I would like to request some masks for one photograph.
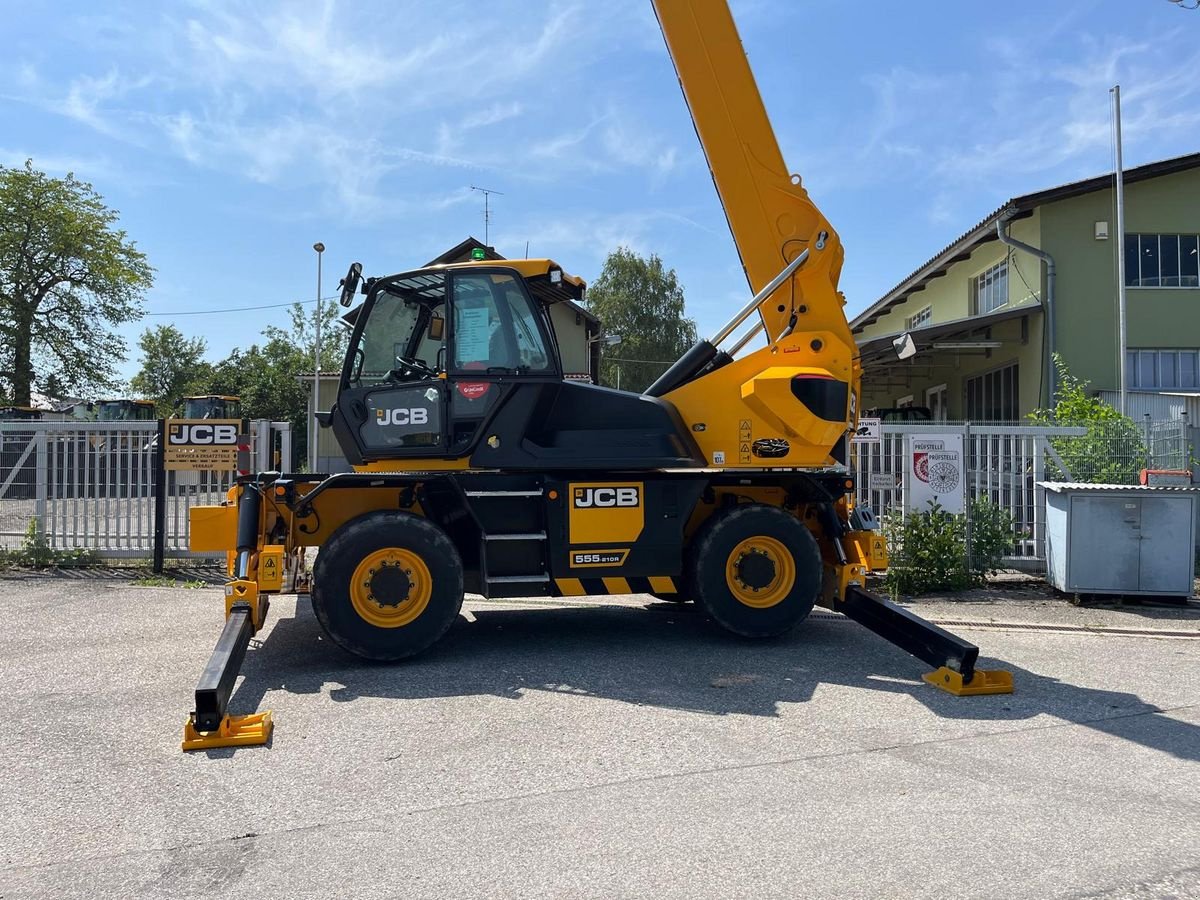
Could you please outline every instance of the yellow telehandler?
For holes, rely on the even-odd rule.
[[[697,604],[717,625],[738,636],[769,637],[793,629],[818,603],[845,614],[938,669],[926,680],[957,695],[1011,691],[1010,673],[975,669],[977,647],[862,589],[867,572],[887,566],[885,544],[868,510],[853,507],[847,447],[856,424],[861,368],[837,286],[844,252],[837,234],[784,163],[725,0],[656,0],[654,6],[754,296],[718,331],[689,350],[641,395],[564,379],[549,314],[552,304],[583,299],[585,284],[550,259],[475,260],[364,280],[356,262],[343,281],[342,304],[350,306],[361,292],[335,406],[319,417],[335,434],[354,472],[326,476],[267,472],[239,480],[223,506],[192,509],[191,548],[229,553],[225,630],[196,690],[196,707],[185,727],[184,749],[265,742],[271,730],[270,713],[230,717],[227,702],[247,644],[264,623],[269,594],[307,589],[319,624],[338,646],[370,660],[396,660],[421,652],[442,637],[459,615],[465,591],[495,597],[647,593]],[[302,554],[320,548],[308,585]]]

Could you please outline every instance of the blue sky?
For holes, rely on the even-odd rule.
[[[316,292],[314,241],[325,242],[325,295],[353,259],[372,275],[412,268],[473,233],[482,238],[482,198],[469,185],[495,189],[491,238],[504,255],[550,256],[589,280],[618,244],[657,254],[677,270],[702,333],[710,332],[748,295],[737,258],[648,0],[309,4],[194,2],[4,3],[6,51],[0,65],[0,163],[19,166],[27,156],[51,175],[71,170],[101,191],[158,271],[142,322],[125,331],[132,340],[147,325],[168,321],[207,340],[212,359],[255,341],[264,325],[286,323],[285,308],[190,316],[184,312],[310,300]],[[842,283],[852,315],[1009,197],[1112,169],[1108,87],[1122,83],[1126,164],[1133,165],[1200,149],[1200,15],[1163,0],[857,3],[734,0],[733,11],[785,157],[842,236],[847,251]],[[137,371],[135,349],[121,374]]]

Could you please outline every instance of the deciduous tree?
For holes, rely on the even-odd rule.
[[[152,285],[153,272],[144,255],[117,225],[118,215],[89,184],[68,173],[65,178],[51,178],[27,161],[23,168],[0,167],[0,391],[17,405],[29,405],[33,387],[46,385],[50,375],[56,376],[58,390],[81,394],[114,386],[116,364],[125,357],[125,343],[110,327],[140,318],[142,294]]]
[[[207,345],[203,338],[187,338],[173,325],[160,325],[146,330],[137,342],[142,353],[141,368],[130,382],[131,389],[140,396],[154,401],[158,416],[166,417],[179,410],[179,401],[186,396],[204,392],[211,377],[212,366],[203,360]]]
[[[661,260],[655,253],[646,258],[627,248],[619,248],[609,254],[600,276],[588,289],[588,306],[602,321],[606,335],[620,335],[621,341],[601,362],[601,384],[616,386],[619,377],[621,389],[643,391],[675,360],[696,342],[696,323],[686,316],[683,290],[673,269],[665,269]]]

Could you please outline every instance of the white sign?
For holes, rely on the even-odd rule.
[[[964,513],[965,484],[963,454],[963,435],[959,433],[908,435],[908,462],[906,504],[908,511],[928,512],[930,502],[935,500],[946,513]]]
[[[881,440],[881,420],[877,417],[860,417],[858,421],[858,427],[852,436],[851,442],[855,444],[879,444]]]
[[[485,307],[456,307],[455,330],[454,336],[456,357],[459,364],[487,362],[490,356],[490,339],[492,331],[490,327],[490,311]]]
[[[888,473],[871,473],[869,477],[868,484],[869,489],[875,491],[889,491],[897,489],[900,485],[900,478],[896,475]]]

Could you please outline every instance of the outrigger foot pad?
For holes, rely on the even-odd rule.
[[[267,711],[260,713],[241,716],[224,715],[217,730],[209,732],[198,731],[191,716],[185,723],[182,750],[187,751],[226,747],[263,745],[269,741],[273,728],[272,712]]]
[[[923,680],[949,693],[958,696],[997,694],[1008,694],[1013,692],[1013,677],[1011,672],[1004,670],[974,670],[969,681],[965,680],[963,674],[944,666],[935,671],[922,675]]]

